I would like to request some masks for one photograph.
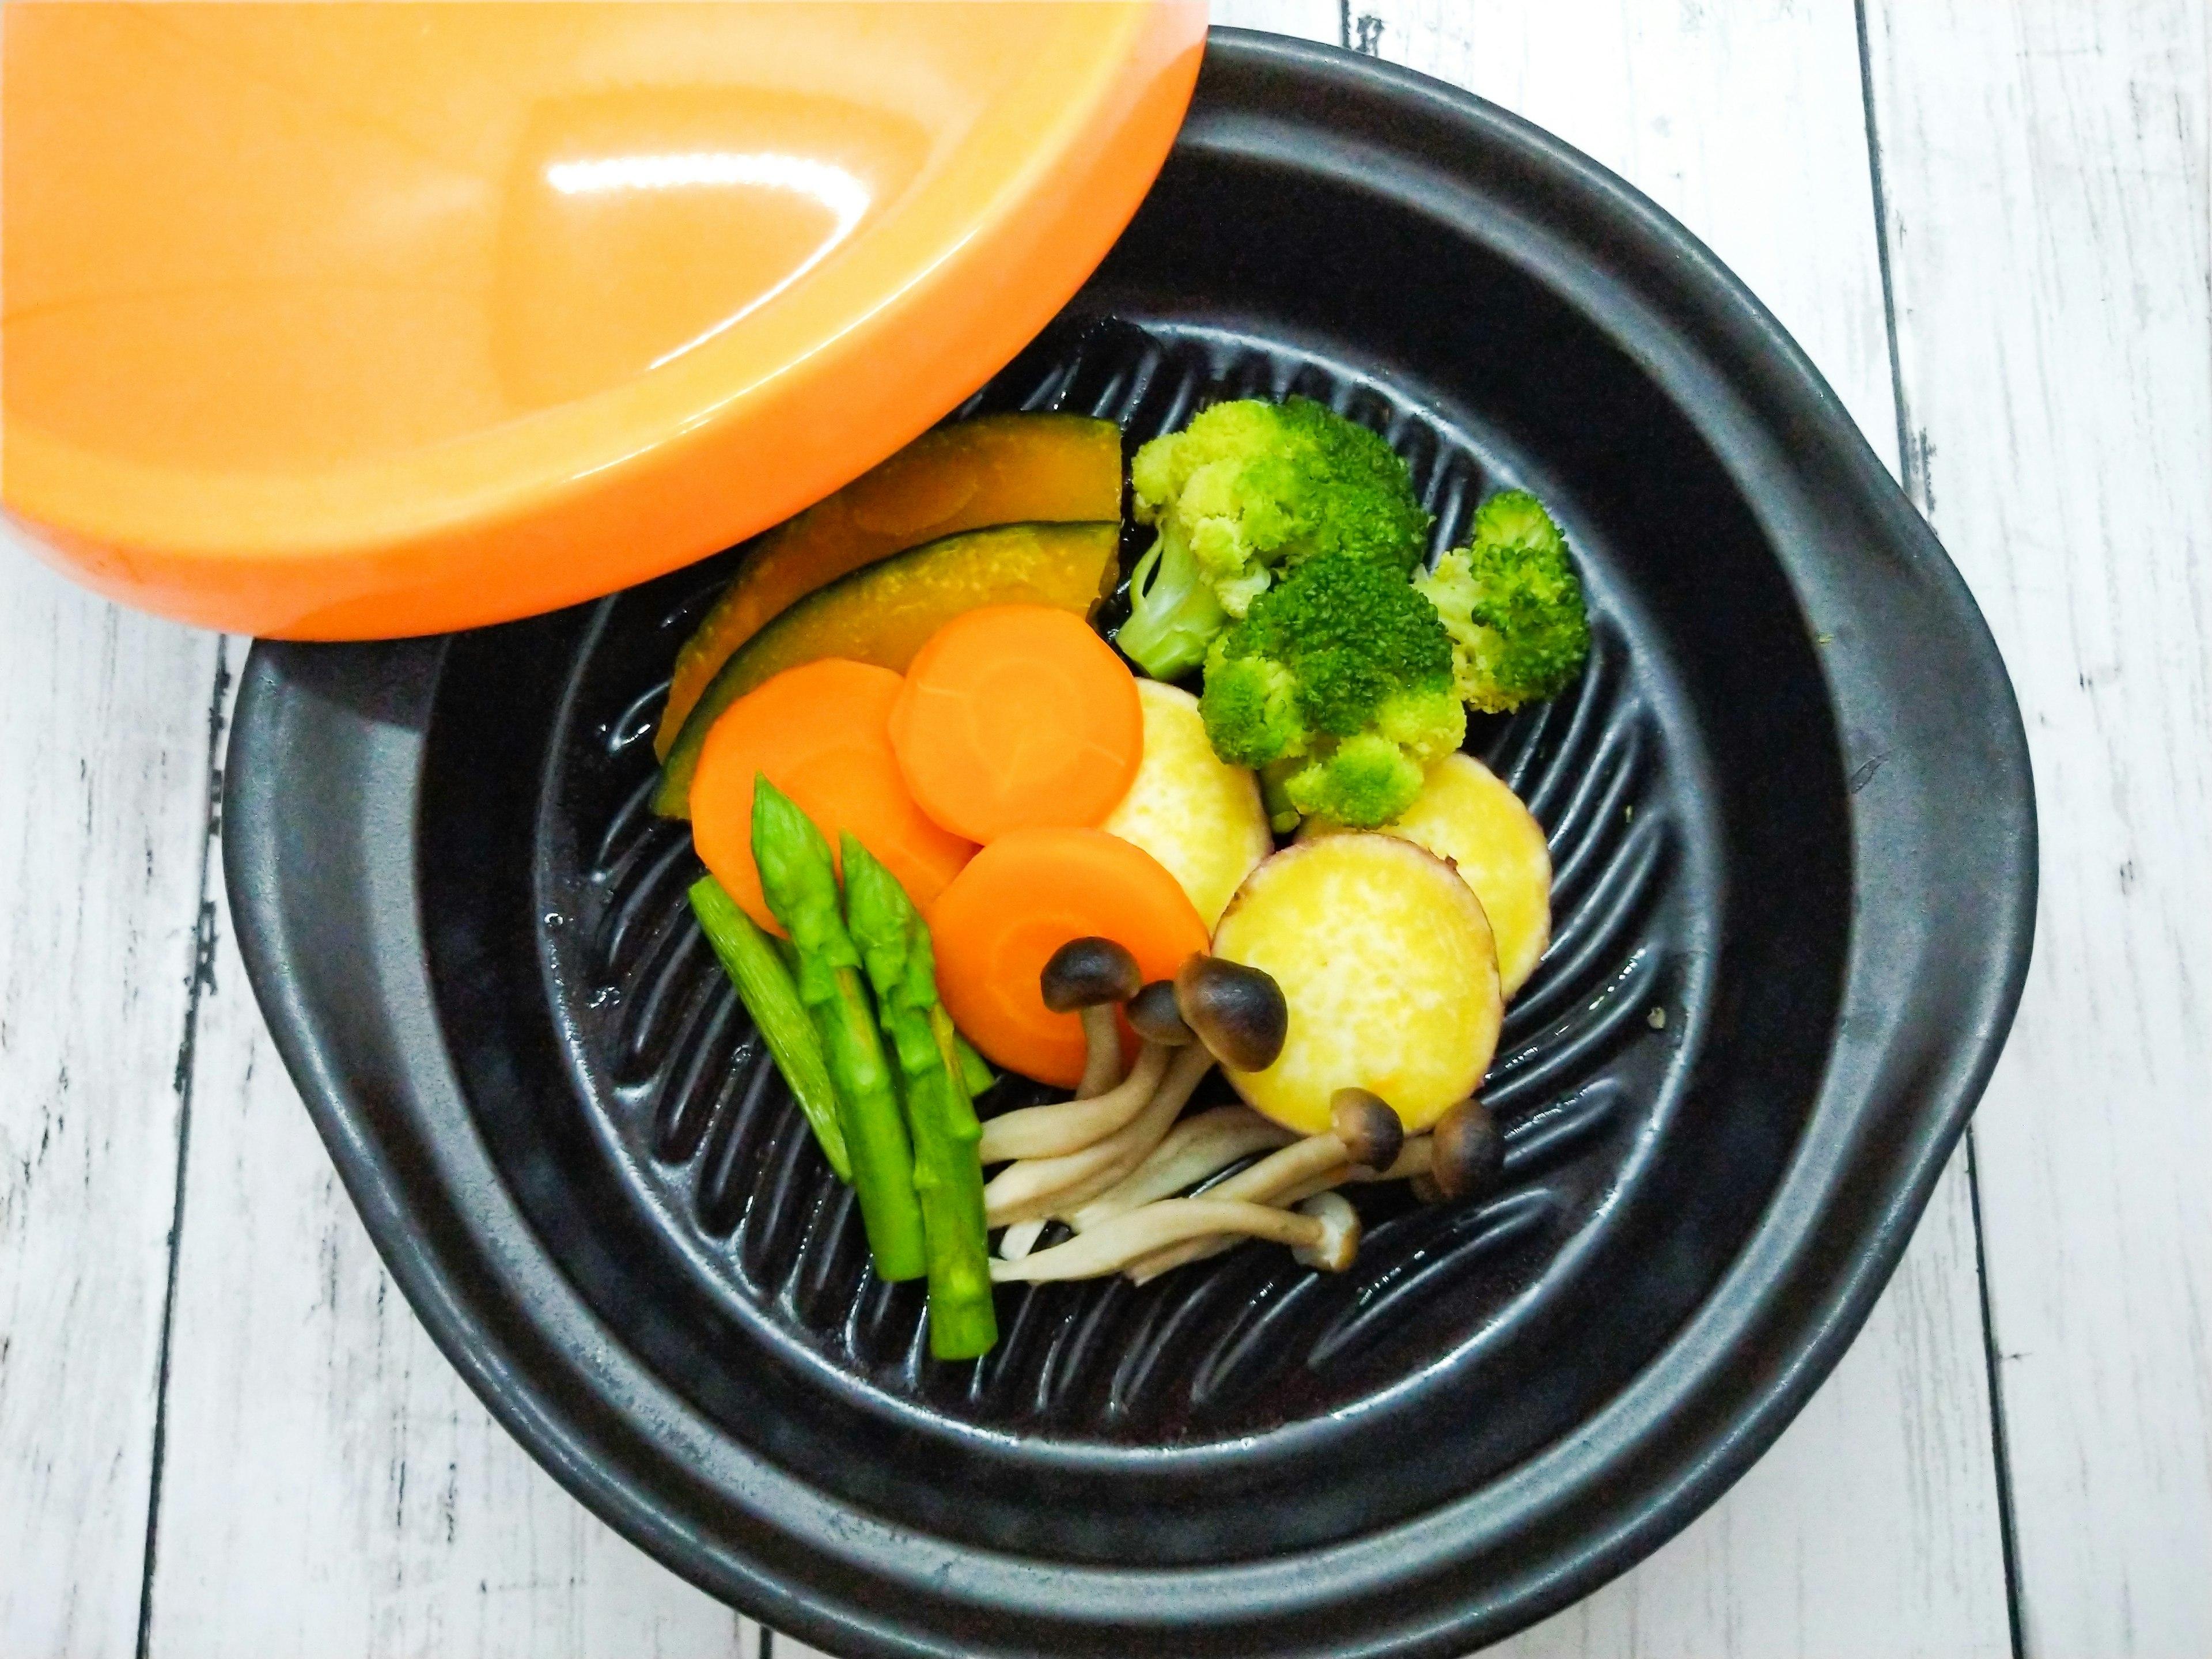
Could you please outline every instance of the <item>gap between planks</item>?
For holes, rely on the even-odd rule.
[[[173,1081],[178,1101],[175,1141],[175,1173],[168,1233],[167,1259],[155,1370],[154,1412],[142,1571],[135,1649],[138,1659],[148,1659],[150,1647],[162,1480],[167,1444],[168,1390],[187,1186],[196,1042],[202,999],[213,982],[216,911],[209,884],[220,844],[225,732],[228,722],[228,695],[234,680],[228,666],[229,639],[218,640],[207,714],[205,812],[199,854],[191,970]]]
[[[1895,419],[1896,461],[1902,486],[1924,518],[1930,514],[1924,445],[1914,442],[1902,355],[1891,248],[1891,221],[1884,169],[1883,145],[1875,98],[1872,49],[1865,0],[1852,0],[1872,206]],[[1973,1246],[1973,1266],[1989,1408],[1990,1449],[2008,1641],[2013,1659],[2026,1659],[2014,1499],[1990,1287],[1974,1129],[1971,1120],[1964,1132],[1963,1148]]]

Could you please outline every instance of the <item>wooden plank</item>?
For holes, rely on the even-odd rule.
[[[2003,647],[2025,714],[2038,782],[2043,884],[2035,959],[2018,1024],[1976,1126],[1980,1196],[2015,1531],[2023,1650],[2039,1656],[2204,1656],[2212,1645],[2212,1211],[2205,1196],[2212,1161],[2212,262],[2208,257],[2208,15],[2203,0],[1885,0],[1869,7],[1869,69],[1881,147],[1904,398],[1917,489]]]
[[[468,1656],[651,1655],[678,1659],[744,1654],[751,1643],[735,1614],[665,1571],[581,1509],[499,1427],[435,1349],[382,1267],[276,1054],[238,958],[217,870],[213,976],[202,1000],[194,1063],[195,1131],[189,1147],[152,1610],[151,1650],[160,1659],[205,1656]]]
[[[216,665],[214,639],[115,610],[35,564],[11,531],[0,533],[0,1652],[25,1655],[127,1656],[137,1643],[181,1106],[179,1047],[186,1039],[204,837],[210,704]]]

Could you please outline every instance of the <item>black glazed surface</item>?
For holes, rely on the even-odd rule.
[[[699,1582],[823,1646],[882,1653],[1133,1652],[1267,1655],[1464,1650],[1584,1591],[1680,1527],[1777,1433],[1865,1316],[1994,1057],[2024,969],[2033,901],[2033,807],[2010,689],[1955,574],[1792,346],[1684,234],[1597,168],[1475,100],[1327,51],[1217,35],[1187,133],[1144,211],[1067,316],[980,396],[984,404],[1099,408],[1149,436],[1208,395],[1307,390],[1392,433],[1450,534],[1484,488],[1525,482],[1556,505],[1592,582],[1600,649],[1577,692],[1471,738],[1529,793],[1559,860],[1558,943],[1515,1008],[1490,1091],[1513,1130],[1507,1190],[1462,1212],[1364,1194],[1374,1232],[1354,1273],[1324,1281],[1254,1247],[1157,1281],[1003,1292],[1003,1347],[978,1368],[918,1359],[916,1297],[865,1279],[856,1233],[681,909],[688,847],[639,811],[651,694],[713,574],[702,567],[596,605],[448,641],[256,648],[233,742],[227,867],[249,965],[283,1048],[380,1248],[446,1351],[536,1454],[605,1516]]]

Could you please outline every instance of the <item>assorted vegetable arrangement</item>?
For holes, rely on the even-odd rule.
[[[1506,490],[1480,506],[1465,543],[1423,567],[1431,526],[1404,463],[1382,436],[1309,399],[1220,403],[1137,451],[1128,471],[1134,516],[1155,532],[1130,578],[1130,615],[1109,643],[1092,619],[1117,578],[1121,444],[1111,423],[1060,415],[991,416],[935,431],[757,544],[680,656],[658,737],[660,811],[689,819],[706,876],[691,901],[833,1170],[854,1187],[877,1273],[927,1281],[932,1352],[972,1359],[996,1342],[991,1283],[1125,1274],[1139,1283],[1253,1237],[1285,1244],[1304,1264],[1340,1272],[1358,1251],[1359,1216],[1338,1188],[1401,1179],[1429,1200],[1481,1192],[1502,1167],[1499,1129],[1477,1097],[1510,997],[1549,943],[1551,867],[1544,833],[1506,785],[1462,751],[1469,709],[1498,713],[1565,690],[1589,651],[1584,599],[1563,535],[1535,496]],[[1067,1098],[977,1118],[991,1064],[1069,1091]],[[1184,1110],[1217,1066],[1243,1103]]]

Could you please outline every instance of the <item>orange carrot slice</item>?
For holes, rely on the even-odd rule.
[[[991,1060],[1043,1082],[1073,1088],[1084,1072],[1085,1041],[1079,1016],[1049,1012],[1042,1002],[1038,979],[1048,957],[1071,939],[1091,936],[1111,938],[1133,952],[1146,981],[1170,977],[1186,958],[1208,946],[1208,931],[1176,879],[1149,854],[1115,836],[1092,829],[1041,827],[1011,830],[984,847],[945,890],[930,917],[941,998],[956,1024]]]
[[[1033,605],[1000,605],[969,611],[940,628],[913,659],[890,721],[891,741],[908,787],[932,819],[967,839],[985,843],[1018,828],[1097,825],[1127,793],[1142,758],[1144,723],[1133,675],[1083,619],[1063,611]]]
[[[782,932],[766,905],[751,851],[751,816],[757,775],[763,773],[821,828],[836,855],[841,831],[848,830],[894,873],[924,915],[975,850],[972,843],[945,831],[921,811],[902,781],[890,747],[887,724],[902,680],[890,669],[830,658],[780,673],[732,704],[716,721],[707,738],[690,789],[693,839],[701,860],[746,913],[764,927]]]

